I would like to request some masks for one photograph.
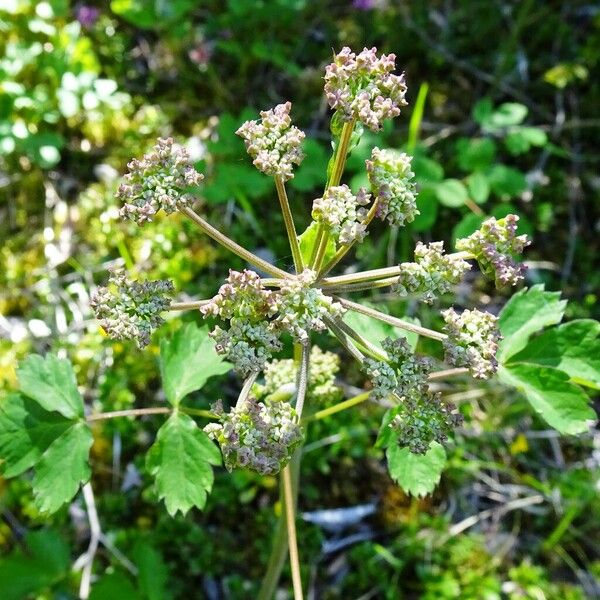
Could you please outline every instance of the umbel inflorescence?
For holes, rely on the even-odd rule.
[[[486,220],[478,232],[456,242],[458,253],[446,253],[443,242],[417,243],[413,261],[391,267],[335,276],[329,274],[355,245],[365,241],[375,216],[390,226],[406,226],[418,214],[411,156],[395,150],[374,148],[365,166],[371,190],[355,189],[341,182],[352,136],[359,135],[363,126],[378,131],[384,120],[396,117],[406,103],[404,75],[395,73],[395,55],[377,55],[375,47],[356,54],[345,47],[325,70],[325,96],[334,113],[334,152],[325,189],[310,205],[312,247],[301,249],[284,185],[303,158],[301,146],[305,134],[292,124],[290,101],[260,113],[260,120],[245,122],[238,130],[257,169],[273,178],[294,260],[294,270],[285,271],[243,248],[193,210],[193,192],[203,177],[195,171],[187,153],[170,140],[159,140],[155,149],[140,160],[133,160],[117,196],[125,203],[120,214],[143,225],[159,211],[184,213],[209,236],[246,261],[251,268],[231,271],[213,299],[170,305],[164,294],[172,290],[169,282],[133,283],[120,274],[95,293],[92,304],[106,332],[116,338],[135,338],[141,347],[149,342],[151,330],[162,323],[161,311],[197,308],[203,317],[218,321],[211,333],[217,349],[245,379],[237,405],[227,411],[220,402],[213,407],[217,420],[205,429],[220,445],[227,468],[248,467],[263,473],[277,473],[302,441],[302,420],[305,398],[309,404],[340,402],[343,394],[335,382],[340,357],[311,346],[313,333],[329,330],[359,365],[368,379],[371,399],[390,407],[383,425],[399,444],[414,453],[426,453],[433,442],[443,442],[461,420],[454,407],[429,387],[432,379],[470,372],[474,378],[488,378],[495,372],[498,335],[495,316],[476,310],[445,310],[441,315],[445,324],[442,332],[416,327],[419,334],[441,342],[447,366],[417,354],[400,332],[404,329],[414,332],[416,326],[345,298],[346,293],[388,286],[400,296],[431,303],[452,291],[475,262],[500,287],[522,281],[525,269],[514,261],[528,243],[525,237],[516,234],[517,216]],[[349,309],[396,325],[399,334],[376,345],[366,339],[343,319]],[[295,359],[279,357],[287,337],[295,343]]]

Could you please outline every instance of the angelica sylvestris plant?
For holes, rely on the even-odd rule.
[[[377,310],[348,296],[358,292],[384,287],[401,296],[431,304],[450,292],[476,263],[500,288],[520,283],[525,269],[515,259],[530,242],[517,232],[517,216],[486,220],[479,231],[456,242],[457,252],[447,252],[443,242],[417,243],[413,261],[374,270],[335,274],[336,267],[357,244],[368,243],[370,226],[376,218],[388,226],[402,227],[412,222],[418,213],[411,157],[397,150],[374,148],[365,166],[370,189],[354,189],[342,182],[346,158],[365,127],[378,131],[385,120],[397,117],[406,103],[404,74],[396,74],[395,55],[378,55],[374,47],[356,54],[345,47],[325,70],[325,94],[332,111],[333,154],[327,168],[327,185],[310,207],[313,223],[299,237],[285,187],[303,158],[302,142],[306,135],[292,123],[290,101],[261,112],[257,121],[247,121],[237,130],[255,167],[273,180],[291,250],[293,266],[287,271],[261,258],[211,225],[196,208],[203,176],[196,172],[185,149],[170,139],[160,139],[151,153],[131,161],[118,193],[122,216],[143,226],[160,211],[183,214],[212,239],[248,263],[246,270],[224,272],[224,282],[212,298],[177,303],[171,301],[172,285],[169,281],[133,282],[122,272],[112,273],[107,284],[92,295],[92,306],[106,334],[117,339],[134,339],[143,348],[168,311],[196,310],[199,317],[218,321],[211,331],[189,324],[160,344],[161,375],[169,407],[123,411],[130,415],[154,412],[169,415],[147,457],[147,466],[170,513],[203,506],[212,485],[212,466],[220,462],[219,452],[227,469],[248,468],[263,474],[280,475],[283,513],[259,598],[272,598],[288,542],[295,598],[303,597],[294,521],[300,456],[306,429],[312,419],[326,418],[369,399],[382,405],[383,420],[377,443],[386,450],[391,475],[410,493],[422,494],[431,491],[438,479],[446,457],[442,447],[462,420],[454,405],[431,385],[433,381],[466,375],[487,380],[499,369],[497,354],[501,338],[497,316],[474,308],[465,310],[450,307],[442,311],[443,329],[438,332]],[[14,475],[35,465],[40,509],[51,511],[70,499],[90,475],[86,459],[92,437],[86,422],[118,414],[87,415],[67,363],[51,357],[30,357],[19,369],[21,395],[15,397],[11,424],[28,416],[44,424],[56,422],[58,438],[48,437],[48,445],[21,460],[14,448],[7,475]],[[217,397],[210,411],[187,408],[182,400],[212,377],[233,368],[242,380],[236,404],[230,407]],[[368,382],[365,392],[346,400],[335,381],[340,356],[311,345],[315,333],[327,331],[339,341],[340,351],[355,361]],[[520,296],[526,317],[510,315],[504,324],[509,337],[503,351],[507,359],[523,350],[533,332],[560,321],[531,315],[530,296]],[[579,396],[567,408],[547,417],[553,425],[572,434],[583,430],[591,417],[585,396]],[[49,462],[63,455],[75,438],[77,452],[70,464],[68,489],[53,490]],[[370,318],[388,326],[391,334],[375,343],[353,326],[351,315]],[[414,336],[428,337],[441,345],[445,363],[415,353]],[[524,390],[525,368],[508,363],[501,373],[503,381]],[[543,392],[532,388],[530,402],[543,415]],[[294,344],[294,357],[282,356],[283,341],[290,336]],[[566,413],[578,424],[563,427]],[[210,420],[202,430],[193,417]],[[0,448],[11,446],[0,435]]]

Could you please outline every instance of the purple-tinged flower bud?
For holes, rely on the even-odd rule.
[[[90,303],[101,325],[110,337],[117,339],[135,339],[141,348],[149,344],[152,331],[161,325],[164,321],[159,314],[168,309],[171,301],[166,295],[172,292],[174,287],[172,282],[163,280],[145,282],[141,283],[128,280],[122,272],[114,272],[110,275],[108,287],[99,287],[92,295]]]
[[[235,132],[244,139],[248,154],[254,159],[253,164],[261,171],[270,176],[279,176],[285,181],[293,178],[293,165],[300,164],[304,156],[301,150],[301,145],[305,135],[301,130],[291,124],[291,119],[289,115],[291,108],[291,103],[287,102],[267,111],[261,111],[261,121],[247,121]]]
[[[377,210],[377,216],[382,220],[387,220],[391,225],[400,226],[413,221],[416,215],[420,214],[416,206],[416,184],[414,180],[414,174],[411,169],[411,157],[404,153],[400,153],[393,150],[381,150],[376,147],[372,151],[371,159],[366,161],[366,167],[373,194],[378,199]]]
[[[357,55],[346,46],[334,58],[334,62],[326,67],[325,82],[325,93],[330,107],[336,111],[344,121],[358,120],[375,132],[380,129],[384,120],[398,116],[400,112],[400,107],[407,104],[405,99],[406,87],[403,74],[398,76],[392,73],[395,68],[395,54],[376,56],[377,48],[365,49]]]
[[[496,358],[496,354],[501,336],[497,326],[497,317],[489,313],[476,310],[465,310],[460,314],[451,308],[441,313],[446,323],[444,330],[449,337],[443,342],[447,362],[456,367],[467,367],[474,378],[487,379],[496,372],[498,364]]]
[[[191,164],[191,160],[185,148],[175,145],[172,138],[163,139],[159,138],[153,150],[141,159],[133,159],[128,165],[129,173],[125,175],[117,193],[117,198],[125,202],[120,212],[122,217],[135,221],[140,225],[152,220],[153,217],[161,208],[168,214],[193,202],[194,197],[187,192],[188,188],[199,185],[203,178],[202,174],[198,173]]]
[[[457,240],[456,245],[457,249],[471,253],[479,264],[482,272],[487,276],[495,279],[496,286],[500,288],[510,285],[515,285],[524,279],[525,266],[516,262],[512,256],[520,254],[530,243],[526,235],[516,236],[518,215],[510,214],[503,218],[498,220],[493,217],[485,221],[480,229],[467,238]]]

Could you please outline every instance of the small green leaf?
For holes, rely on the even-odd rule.
[[[290,182],[291,187],[300,191],[307,192],[325,184],[326,174],[323,166],[328,159],[328,157],[323,145],[314,140],[309,139],[304,142],[303,149],[305,153],[305,158],[295,172],[293,178]]]
[[[442,204],[449,207],[458,207],[463,206],[468,197],[468,193],[464,184],[460,181],[456,179],[447,179],[436,185],[435,189],[438,200]]]
[[[573,382],[600,390],[600,323],[591,319],[583,319],[569,322],[543,332],[538,336],[530,340],[524,349],[512,357],[512,361],[531,363],[554,367],[568,374]]]
[[[444,176],[444,171],[442,166],[436,161],[419,154],[413,157],[411,164],[416,179],[419,184],[430,183],[437,183],[442,181]]]
[[[388,468],[391,476],[407,494],[418,496],[424,496],[432,492],[438,483],[446,463],[446,454],[444,449],[438,442],[433,442],[425,455],[412,454],[407,448],[402,448],[396,444],[390,445],[387,450]]]
[[[83,400],[78,390],[75,376],[70,362],[49,353],[45,358],[38,355],[31,355],[21,362],[17,370],[17,374],[21,390],[25,394],[37,402],[48,411],[57,411],[68,418],[82,417],[84,413]]]
[[[160,552],[150,544],[149,540],[144,539],[139,541],[135,546],[133,552],[133,558],[138,568],[138,584],[140,589],[148,600],[164,600],[173,596],[167,591],[168,571]]]
[[[588,430],[588,422],[596,418],[595,411],[589,406],[586,394],[577,386],[569,382],[569,376],[556,368],[524,363],[514,363],[499,369],[499,377],[502,382],[516,388],[523,393],[536,412],[551,426],[563,434],[577,434]]]
[[[560,292],[546,292],[543,285],[536,285],[529,289],[524,289],[515,294],[504,307],[499,316],[499,327],[503,338],[499,345],[498,358],[499,362],[506,363],[508,359],[524,348],[532,334],[548,326],[558,324],[562,319],[566,305],[566,301],[560,300]]]
[[[129,578],[121,572],[119,571],[106,575],[93,585],[89,599],[90,600],[142,600],[143,596],[136,591]]]
[[[429,186],[422,187],[416,199],[416,203],[419,214],[416,215],[414,221],[410,224],[413,230],[419,232],[429,231],[436,221],[438,211],[438,202],[435,191]]]
[[[456,240],[466,238],[479,229],[481,225],[486,218],[485,216],[472,213],[467,213],[453,229],[452,234],[453,247],[456,243]]]
[[[216,353],[213,342],[209,335],[207,326],[199,327],[194,323],[188,323],[175,332],[171,339],[162,339],[160,345],[160,368],[163,385],[167,399],[174,406],[178,406],[182,399],[191,392],[201,389],[210,377],[227,373],[232,366]]]
[[[509,132],[504,141],[507,148],[511,154],[516,155],[522,154],[528,151],[533,146],[541,147],[547,144],[547,134],[541,129],[534,127],[517,127]]]
[[[76,494],[81,484],[88,481],[91,473],[88,461],[89,453],[93,440],[92,434],[87,424],[80,422],[73,425],[52,443],[44,453],[36,466],[34,479],[32,483],[35,499],[35,505],[41,512],[50,513],[56,512],[64,503],[70,501]]]
[[[312,255],[313,249],[316,239],[318,229],[318,225],[316,222],[312,222],[308,227],[298,238],[299,243],[302,256],[305,263],[308,264]],[[334,256],[336,251],[336,247],[334,237],[330,236],[326,247],[323,265]]]
[[[488,129],[496,129],[519,125],[526,117],[528,113],[528,109],[525,105],[518,103],[503,103],[495,109],[489,117],[483,124],[484,127]]]
[[[492,165],[495,159],[496,153],[496,145],[490,137],[483,138],[462,138],[457,141],[456,148],[458,165],[462,170],[467,172],[478,171],[486,169]]]
[[[490,185],[487,177],[483,173],[475,172],[468,176],[466,180],[468,192],[472,200],[478,204],[482,204],[486,202],[490,193]]]
[[[155,478],[155,486],[160,499],[164,499],[169,514],[173,516],[180,510],[184,515],[193,506],[203,508],[213,483],[214,477],[211,465],[220,465],[221,461],[219,450],[189,416],[174,412],[159,430],[154,444],[148,453],[146,463],[149,470]]]
[[[512,198],[522,193],[527,187],[527,181],[523,173],[511,167],[500,164],[493,166],[488,175],[488,177],[491,188],[496,194],[502,197]]]
[[[46,588],[66,577],[69,571],[70,563],[70,549],[59,534],[52,530],[46,529],[37,531],[31,531],[27,533],[24,542],[26,552],[18,550],[0,560],[0,597],[4,600],[22,600],[39,594]]]
[[[0,405],[0,455],[2,462],[0,467],[5,477],[14,477],[34,466],[54,440],[61,436],[73,423],[55,412],[48,412],[34,401],[17,393],[7,395]]]

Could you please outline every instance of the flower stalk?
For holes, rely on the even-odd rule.
[[[298,273],[304,271],[304,263],[300,248],[294,223],[284,182],[281,176],[277,175],[274,178],[278,196],[283,217],[296,271]]]

